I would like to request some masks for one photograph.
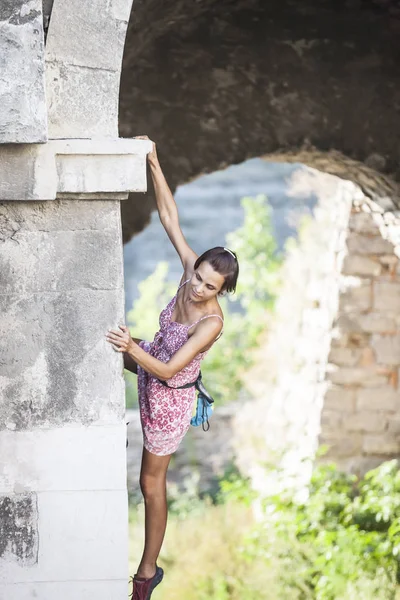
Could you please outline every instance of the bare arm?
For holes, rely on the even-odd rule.
[[[162,380],[168,380],[174,376],[192,361],[194,357],[213,342],[219,334],[222,328],[221,320],[209,318],[200,323],[196,328],[195,332],[188,340],[172,357],[167,363],[158,360],[146,352],[135,343],[130,336],[129,331],[125,326],[120,326],[120,331],[114,330],[110,330],[107,336],[107,340],[111,343],[117,351],[126,352],[131,359],[152,375]]]
[[[134,373],[135,374],[137,374],[137,364],[131,356],[126,352],[125,351],[123,355],[124,361],[124,368]],[[143,340],[141,340],[137,338],[132,338],[135,343],[138,344]]]
[[[182,232],[180,227],[178,210],[173,196],[167,183],[161,168],[157,155],[155,145],[153,142],[153,149],[148,156],[148,162],[151,170],[151,174],[155,192],[158,213],[162,224],[169,238],[176,250],[180,258],[185,271],[192,270],[197,257],[196,253],[189,246]],[[138,136],[142,138],[147,139],[147,136]]]

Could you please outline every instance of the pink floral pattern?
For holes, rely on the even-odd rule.
[[[196,396],[196,391],[194,387],[178,390],[170,389],[164,386],[154,377],[138,365],[138,391],[140,412],[144,444],[145,448],[150,452],[157,455],[168,455],[175,452],[189,428]],[[176,294],[161,313],[159,320],[160,330],[156,333],[153,342],[142,341],[140,345],[144,350],[159,360],[165,363],[185,344],[188,338],[188,330],[199,322],[188,325],[184,325],[171,320],[177,296]],[[185,367],[173,377],[167,381],[168,385],[176,387],[196,380],[199,373],[201,362],[207,354],[208,350],[199,354]]]

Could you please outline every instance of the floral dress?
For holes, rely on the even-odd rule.
[[[183,389],[169,389],[138,365],[138,392],[141,421],[143,433],[144,447],[150,452],[157,455],[168,455],[174,453],[188,430],[190,425],[196,393],[195,387]],[[211,317],[218,317],[223,322],[222,318],[218,314],[207,315],[190,325],[181,324],[171,320],[176,301],[177,293],[161,313],[159,319],[160,329],[156,334],[153,342],[140,341],[140,347],[158,360],[166,363],[188,341],[188,331],[202,320]],[[200,364],[207,354],[207,350],[200,353],[186,366],[179,372],[167,381],[168,385],[175,387],[187,384],[196,380],[200,370]],[[190,280],[186,280],[178,289],[184,285]]]

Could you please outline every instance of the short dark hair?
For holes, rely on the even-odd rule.
[[[206,251],[200,256],[197,259],[194,265],[195,270],[199,267],[202,262],[207,261],[215,271],[224,276],[225,282],[222,287],[221,292],[225,291],[234,293],[236,289],[237,281],[239,273],[239,266],[236,254],[232,251],[223,247],[215,247]]]

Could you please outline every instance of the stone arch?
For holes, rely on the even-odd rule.
[[[47,0],[44,4],[45,24],[47,33],[46,42],[46,68],[49,134],[50,138],[81,138],[103,137],[118,138],[118,99],[122,57],[132,0],[98,0],[83,3],[75,1]]]
[[[128,33],[121,83],[121,134],[126,136],[145,131],[157,141],[167,178],[173,188],[198,176],[253,157],[278,154],[319,168],[316,153],[329,153],[325,166],[328,172],[336,172],[339,165],[342,177],[358,182],[369,193],[359,179],[360,163],[366,164],[372,196],[390,197],[397,203],[399,173],[398,169],[399,147],[396,134],[400,101],[400,77],[397,67],[399,57],[396,42],[400,25],[395,2],[314,0],[298,3],[288,1],[239,0],[207,1],[194,4],[169,0],[163,2],[136,0]],[[126,240],[146,222],[152,201],[149,195],[146,201],[133,197],[122,208],[124,235]],[[309,155],[298,151],[305,147]]]

